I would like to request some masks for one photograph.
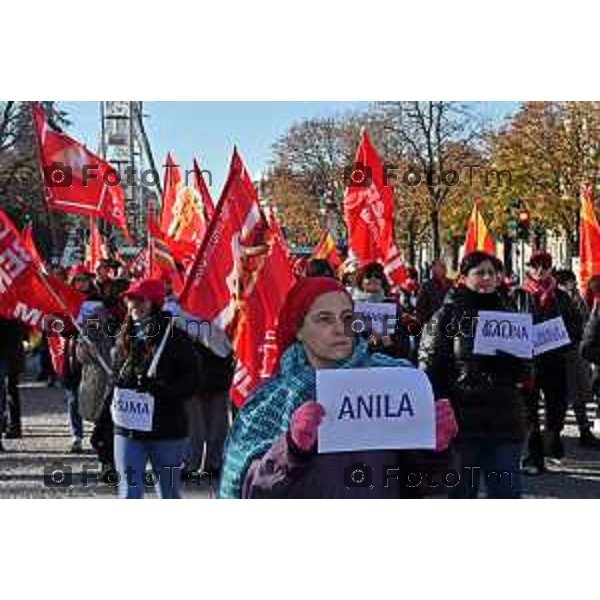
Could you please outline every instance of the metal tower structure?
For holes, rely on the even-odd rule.
[[[140,246],[145,239],[146,233],[147,208],[149,202],[157,202],[153,199],[160,197],[161,192],[160,179],[156,185],[150,186],[141,176],[144,171],[155,167],[143,121],[143,107],[141,101],[100,101],[101,127],[100,154],[121,174],[123,188],[125,195],[128,226],[135,244]],[[127,185],[127,173],[135,173],[135,185]]]

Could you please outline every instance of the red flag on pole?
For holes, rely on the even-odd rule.
[[[579,281],[581,290],[585,291],[590,278],[595,275],[600,275],[600,226],[597,219],[594,204],[593,191],[592,186],[588,183],[582,184],[581,195],[580,224],[580,274]]]
[[[36,264],[39,265],[41,270],[45,272],[46,270],[43,259],[41,257],[34,242],[33,237],[32,223],[30,220],[23,229],[22,235],[24,246],[29,253]]]
[[[479,250],[495,256],[495,245],[494,240],[487,227],[479,209],[479,199],[475,199],[472,211],[468,221],[466,238],[463,250],[463,255]]]
[[[18,319],[30,326],[43,329],[45,316],[56,314],[64,314],[66,308],[71,313],[71,308],[57,293],[41,272],[41,266],[27,249],[24,241],[6,214],[0,208],[0,313],[7,318]]]
[[[165,184],[160,219],[160,228],[164,234],[174,241],[192,244],[197,248],[201,244],[206,232],[208,220],[206,214],[205,207],[208,204],[212,210],[212,201],[201,173],[194,160],[194,169],[191,173],[192,181],[190,186],[182,178],[179,169],[169,153],[166,160]]]
[[[196,159],[193,160],[194,177],[193,184],[202,198],[204,219],[207,227],[214,215],[215,210],[212,198]]]
[[[361,265],[371,262],[380,262],[384,265],[387,275],[394,284],[401,284],[407,276],[394,240],[393,226],[394,222],[394,207],[392,186],[385,179],[383,165],[367,133],[363,132],[357,152],[354,166],[344,200],[344,214],[348,235],[349,250]]]
[[[129,240],[126,220],[124,195],[120,184],[120,174],[105,161],[90,151],[82,144],[65,134],[51,130],[48,126],[43,109],[38,103],[33,108],[34,123],[39,144],[39,152],[48,206],[55,210],[103,219],[121,229]]]
[[[180,301],[182,308],[192,314],[209,321],[223,331],[231,324],[236,313],[240,294],[240,287],[244,272],[243,258],[251,254],[258,233],[264,226],[257,195],[249,176],[237,151],[234,150],[228,177],[214,215],[202,244],[196,254],[194,263],[186,278]]]
[[[289,290],[295,282],[285,242],[275,229],[269,229],[266,233],[263,254],[255,254],[252,259],[252,264],[246,264],[247,279],[242,285],[242,291],[239,314],[234,334],[233,348],[237,363],[230,394],[232,401],[239,407],[260,382],[273,374],[277,362],[278,352],[275,335],[278,315]]]

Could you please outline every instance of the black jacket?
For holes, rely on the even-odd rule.
[[[23,341],[25,338],[26,328],[20,321],[12,319],[7,319],[0,317],[0,359],[8,359],[9,371],[17,373],[23,371],[24,356]]]
[[[161,327],[159,335],[148,339],[151,350],[150,354],[143,350],[144,343],[133,343],[131,357],[125,357],[117,344],[111,352],[117,386],[150,393],[154,396],[155,402],[153,422],[153,430],[149,432],[132,431],[119,427],[115,427],[115,433],[139,439],[179,439],[187,437],[188,433],[185,404],[201,385],[202,362],[188,335],[175,326],[171,328],[163,353],[158,363],[156,376],[150,380],[146,376],[153,356],[160,343],[170,318],[170,313],[162,313],[160,317]]]
[[[482,356],[473,353],[476,328],[476,318],[480,310],[512,311],[513,307],[507,304],[499,294],[484,295],[473,292],[463,286],[450,290],[441,309],[434,314],[429,324],[423,330],[419,352],[419,363],[431,380],[436,398],[449,398],[455,411],[459,427],[459,436],[466,438],[494,437],[521,441],[525,435],[524,405],[521,387],[530,375],[530,362],[505,354],[498,356]]]
[[[444,300],[452,285],[452,281],[448,279],[442,281],[434,278],[424,282],[417,297],[416,306],[416,317],[423,327],[431,318],[436,311],[440,309],[443,304]]]
[[[590,317],[585,328],[581,345],[581,353],[583,357],[590,362],[600,366],[600,315],[594,312]]]

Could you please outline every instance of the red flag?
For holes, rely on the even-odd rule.
[[[311,258],[316,259],[326,259],[332,267],[336,270],[341,266],[342,261],[337,251],[335,243],[329,231],[325,231],[322,236],[319,242],[312,252]]]
[[[86,296],[76,291],[55,275],[50,273],[46,265],[38,251],[33,238],[31,221],[29,222],[24,229],[22,233],[23,246],[32,259],[34,263],[46,280],[52,289],[65,305],[70,316],[75,319]]]
[[[179,294],[183,287],[183,280],[177,264],[173,258],[168,248],[159,240],[152,240],[149,246],[149,251],[151,255],[148,259],[148,266],[146,276],[155,279],[164,279],[169,278],[172,282],[173,290],[175,294]]]
[[[348,248],[361,265],[371,262],[380,262],[384,265],[387,275],[394,284],[401,284],[407,276],[395,244],[393,232],[394,212],[393,191],[391,185],[384,181],[384,172],[383,165],[368,135],[364,132],[360,140],[350,184],[347,189],[344,201],[344,215],[348,233]]]
[[[495,256],[495,245],[494,240],[488,229],[482,216],[479,210],[479,199],[476,199],[467,225],[467,233],[463,251],[463,255],[479,250]]]
[[[85,146],[65,134],[53,131],[47,125],[43,109],[38,103],[33,106],[33,113],[48,204],[51,209],[103,219],[121,229],[129,240],[126,220],[124,194],[119,182],[121,177],[109,164],[88,150]]]
[[[48,274],[48,270],[35,245],[32,233],[32,224],[30,221],[22,232],[24,248],[30,255],[36,266],[43,275],[50,286],[68,309],[68,313],[74,321],[79,313],[81,305],[85,299],[84,295],[79,293],[65,283],[58,277],[52,274]],[[64,366],[66,338],[59,335],[51,335],[47,337],[52,365],[56,374],[62,374]]]
[[[207,218],[205,214],[205,206],[208,202],[212,209],[212,201],[201,173],[195,161],[192,173],[192,185],[186,185],[181,176],[180,170],[169,153],[166,160],[165,185],[159,225],[162,232],[171,239],[177,242],[182,242],[194,245],[194,250],[201,244],[207,229]]]
[[[239,407],[262,380],[271,377],[277,364],[278,351],[275,334],[278,315],[289,290],[295,282],[285,242],[273,229],[267,231],[263,253],[254,255],[252,264],[246,265],[247,280],[242,284],[242,293],[239,315],[236,323],[233,350],[237,360],[235,373],[230,393],[232,401]]]
[[[580,274],[579,281],[581,290],[585,291],[590,278],[595,275],[600,275],[600,229],[594,207],[593,191],[592,187],[588,182],[582,185],[581,194],[580,231]]]
[[[154,215],[149,206],[147,223],[149,236],[154,240],[158,240],[164,247],[168,249],[174,260],[181,263],[186,269],[191,266],[196,254],[197,248],[194,243],[181,240],[175,240],[162,231],[158,224]]]
[[[24,228],[22,232],[23,242],[25,248],[31,256],[36,264],[40,266],[41,270],[45,272],[46,270],[44,262],[39,253],[33,239],[32,223],[33,222],[29,221]]]
[[[196,159],[194,159],[193,164],[194,174],[194,178],[193,182],[194,186],[202,198],[203,208],[203,213],[206,224],[207,227],[214,215],[215,210],[212,198],[201,171],[197,163]]]
[[[45,316],[58,313],[63,314],[68,307],[61,299],[41,272],[40,266],[26,248],[22,238],[6,214],[0,208],[0,313],[7,318],[18,319],[31,326],[43,329]]]
[[[159,226],[163,232],[167,232],[172,218],[171,216],[176,199],[178,189],[181,185],[181,176],[178,165],[174,161],[170,153],[168,153],[164,163],[165,173],[163,187],[163,194],[161,204],[161,209],[159,217]]]
[[[240,287],[244,272],[244,259],[253,253],[257,235],[264,226],[257,195],[249,176],[238,153],[234,150],[227,181],[206,235],[196,255],[194,263],[187,276],[180,300],[181,307],[191,314],[210,321],[223,331],[231,324],[236,313],[240,294]]]

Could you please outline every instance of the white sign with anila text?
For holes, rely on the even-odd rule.
[[[352,369],[321,369],[316,372],[317,400],[325,409],[325,415],[318,432],[318,452],[323,453],[349,451],[416,448],[431,449],[435,447],[435,414],[433,390],[425,373],[415,368],[401,367],[379,367]]]

